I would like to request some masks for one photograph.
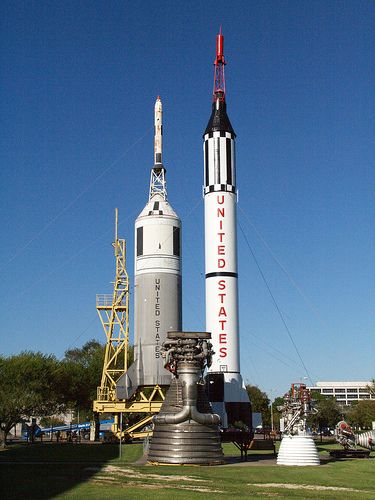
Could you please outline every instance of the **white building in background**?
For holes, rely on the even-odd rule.
[[[371,394],[368,389],[368,386],[372,385],[371,381],[344,381],[338,382],[334,381],[332,382],[317,382],[315,386],[308,387],[312,394],[319,393],[325,396],[330,396],[335,398],[337,402],[343,405],[349,405],[356,401],[365,400],[375,400],[375,394]]]

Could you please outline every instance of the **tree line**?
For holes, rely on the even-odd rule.
[[[47,355],[40,352],[25,351],[8,357],[0,356],[0,446],[5,446],[7,435],[16,424],[23,421],[29,421],[31,417],[42,417],[44,424],[58,423],[52,416],[79,410],[81,420],[92,420],[92,403],[96,396],[97,388],[100,382],[103,365],[105,345],[95,340],[90,340],[80,348],[68,349],[61,361],[53,355]],[[371,422],[375,420],[375,400],[362,400],[345,410],[332,398],[319,395],[314,395],[318,413],[311,418],[310,425],[315,428],[334,427],[338,421],[344,418],[354,427],[371,428]],[[246,388],[251,400],[253,412],[260,412],[262,416],[263,426],[271,426],[270,400],[265,392],[261,391],[257,386],[247,385]],[[277,407],[283,404],[283,397],[278,397],[272,403],[273,422],[276,429],[279,425],[280,414]],[[128,364],[132,361],[133,351],[130,347],[128,354]],[[375,396],[375,380],[369,388]]]
[[[53,355],[47,355],[40,352],[25,351],[8,357],[0,356],[0,446],[4,447],[6,443],[6,438],[13,426],[22,421],[27,421],[32,417],[48,417],[79,409],[83,418],[91,418],[92,401],[96,398],[96,391],[100,381],[103,366],[104,352],[104,346],[95,340],[90,340],[82,348],[66,350],[63,360],[58,359]]]
[[[342,407],[333,396],[325,396],[317,393],[312,396],[318,413],[311,416],[308,423],[311,428],[318,431],[325,428],[334,428],[337,423],[341,420],[346,420],[349,424],[355,428],[366,429],[371,429],[373,420],[375,422],[375,399],[361,400],[357,402],[353,402],[351,406],[347,407]],[[257,386],[247,385],[246,388],[252,403],[252,411],[261,413],[262,417],[263,427],[271,427],[271,402],[266,393],[260,390]],[[278,430],[281,413],[277,408],[283,404],[283,397],[277,397],[272,403],[272,410],[274,427]],[[373,379],[367,391],[375,397],[375,380]]]

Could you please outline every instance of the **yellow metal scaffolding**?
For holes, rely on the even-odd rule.
[[[118,208],[115,211],[115,240],[113,244],[116,262],[116,273],[112,295],[96,295],[96,308],[104,330],[106,335],[106,344],[101,384],[97,392],[97,399],[100,401],[114,401],[116,397],[116,384],[118,379],[126,372],[127,368],[129,321],[129,280],[126,268],[126,240],[118,238]]]
[[[114,284],[113,295],[96,295],[96,308],[106,336],[106,344],[101,383],[97,390],[97,398],[93,403],[93,411],[99,413],[113,413],[115,417],[113,431],[118,437],[121,433],[118,415],[122,413],[139,413],[140,418],[137,422],[124,430],[121,434],[131,437],[142,437],[149,432],[137,432],[150,422],[153,415],[159,411],[165,396],[167,388],[158,386],[142,387],[128,400],[119,400],[116,396],[116,384],[120,377],[127,371],[128,365],[129,337],[129,279],[126,269],[126,240],[118,238],[118,209],[115,209],[115,240],[113,244],[116,262],[116,274]]]

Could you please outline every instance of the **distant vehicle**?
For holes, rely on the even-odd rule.
[[[67,424],[43,428],[36,426],[34,430],[34,437],[40,437],[46,434],[54,434],[62,432],[79,432],[83,438],[88,440],[90,436],[90,430],[91,422],[85,422],[83,423]],[[111,433],[111,427],[115,419],[108,419],[100,421],[100,432],[99,437],[107,441],[106,437]],[[28,429],[23,435],[23,439],[28,439],[29,435],[31,429]]]
[[[323,436],[330,436],[334,435],[334,430],[332,430],[328,427],[324,427],[320,429],[319,434]]]
[[[268,434],[272,431],[271,427],[267,427],[257,426],[254,431],[255,434]]]

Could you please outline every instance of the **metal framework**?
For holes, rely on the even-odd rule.
[[[96,295],[96,308],[107,338],[104,359],[101,383],[97,390],[97,398],[93,403],[94,413],[115,413],[115,423],[112,430],[118,437],[121,433],[119,422],[118,413],[149,413],[146,418],[143,414],[141,419],[122,433],[134,437],[142,437],[144,433],[133,434],[136,430],[140,429],[150,422],[154,413],[158,413],[164,400],[167,388],[156,386],[140,388],[133,397],[128,400],[117,400],[116,395],[116,384],[118,380],[127,370],[127,363],[129,340],[129,279],[126,269],[126,240],[118,238],[118,209],[115,209],[115,240],[113,244],[116,262],[116,273],[114,283],[113,294],[101,295]]]
[[[154,166],[151,171],[150,186],[149,197],[149,201],[157,194],[161,195],[165,201],[167,199],[167,193],[165,175],[165,167],[160,167]]]
[[[223,52],[224,48],[224,38],[222,34],[222,30],[220,26],[220,32],[216,39],[216,57],[214,63],[214,74],[213,97],[213,101],[215,102],[217,98],[221,101],[225,101],[225,95],[226,91],[225,84],[225,67],[226,63]]]
[[[293,383],[289,392],[284,395],[284,401],[283,405],[277,407],[278,410],[282,412],[282,418],[280,421],[280,428],[284,435],[302,435],[306,433],[307,429],[307,420],[308,416],[317,413],[317,409],[314,407],[310,392],[303,383]]]
[[[165,397],[168,387],[157,386],[143,387],[132,397],[128,400],[98,401],[94,401],[94,411],[101,413],[115,413],[115,422],[112,429],[115,434],[119,437],[120,435],[125,436],[141,438],[150,434],[150,430],[139,432],[147,423],[151,423],[154,414],[159,412]],[[142,414],[140,419],[130,426],[127,427],[121,432],[118,413],[133,414]],[[145,412],[149,415],[144,416]]]
[[[116,262],[116,273],[112,295],[96,295],[96,308],[107,338],[101,382],[100,386],[97,391],[97,397],[98,401],[113,401],[117,397],[115,392],[117,380],[126,372],[127,368],[128,341],[129,321],[129,280],[126,268],[126,240],[118,238],[118,208],[115,211],[115,240],[113,244]]]

